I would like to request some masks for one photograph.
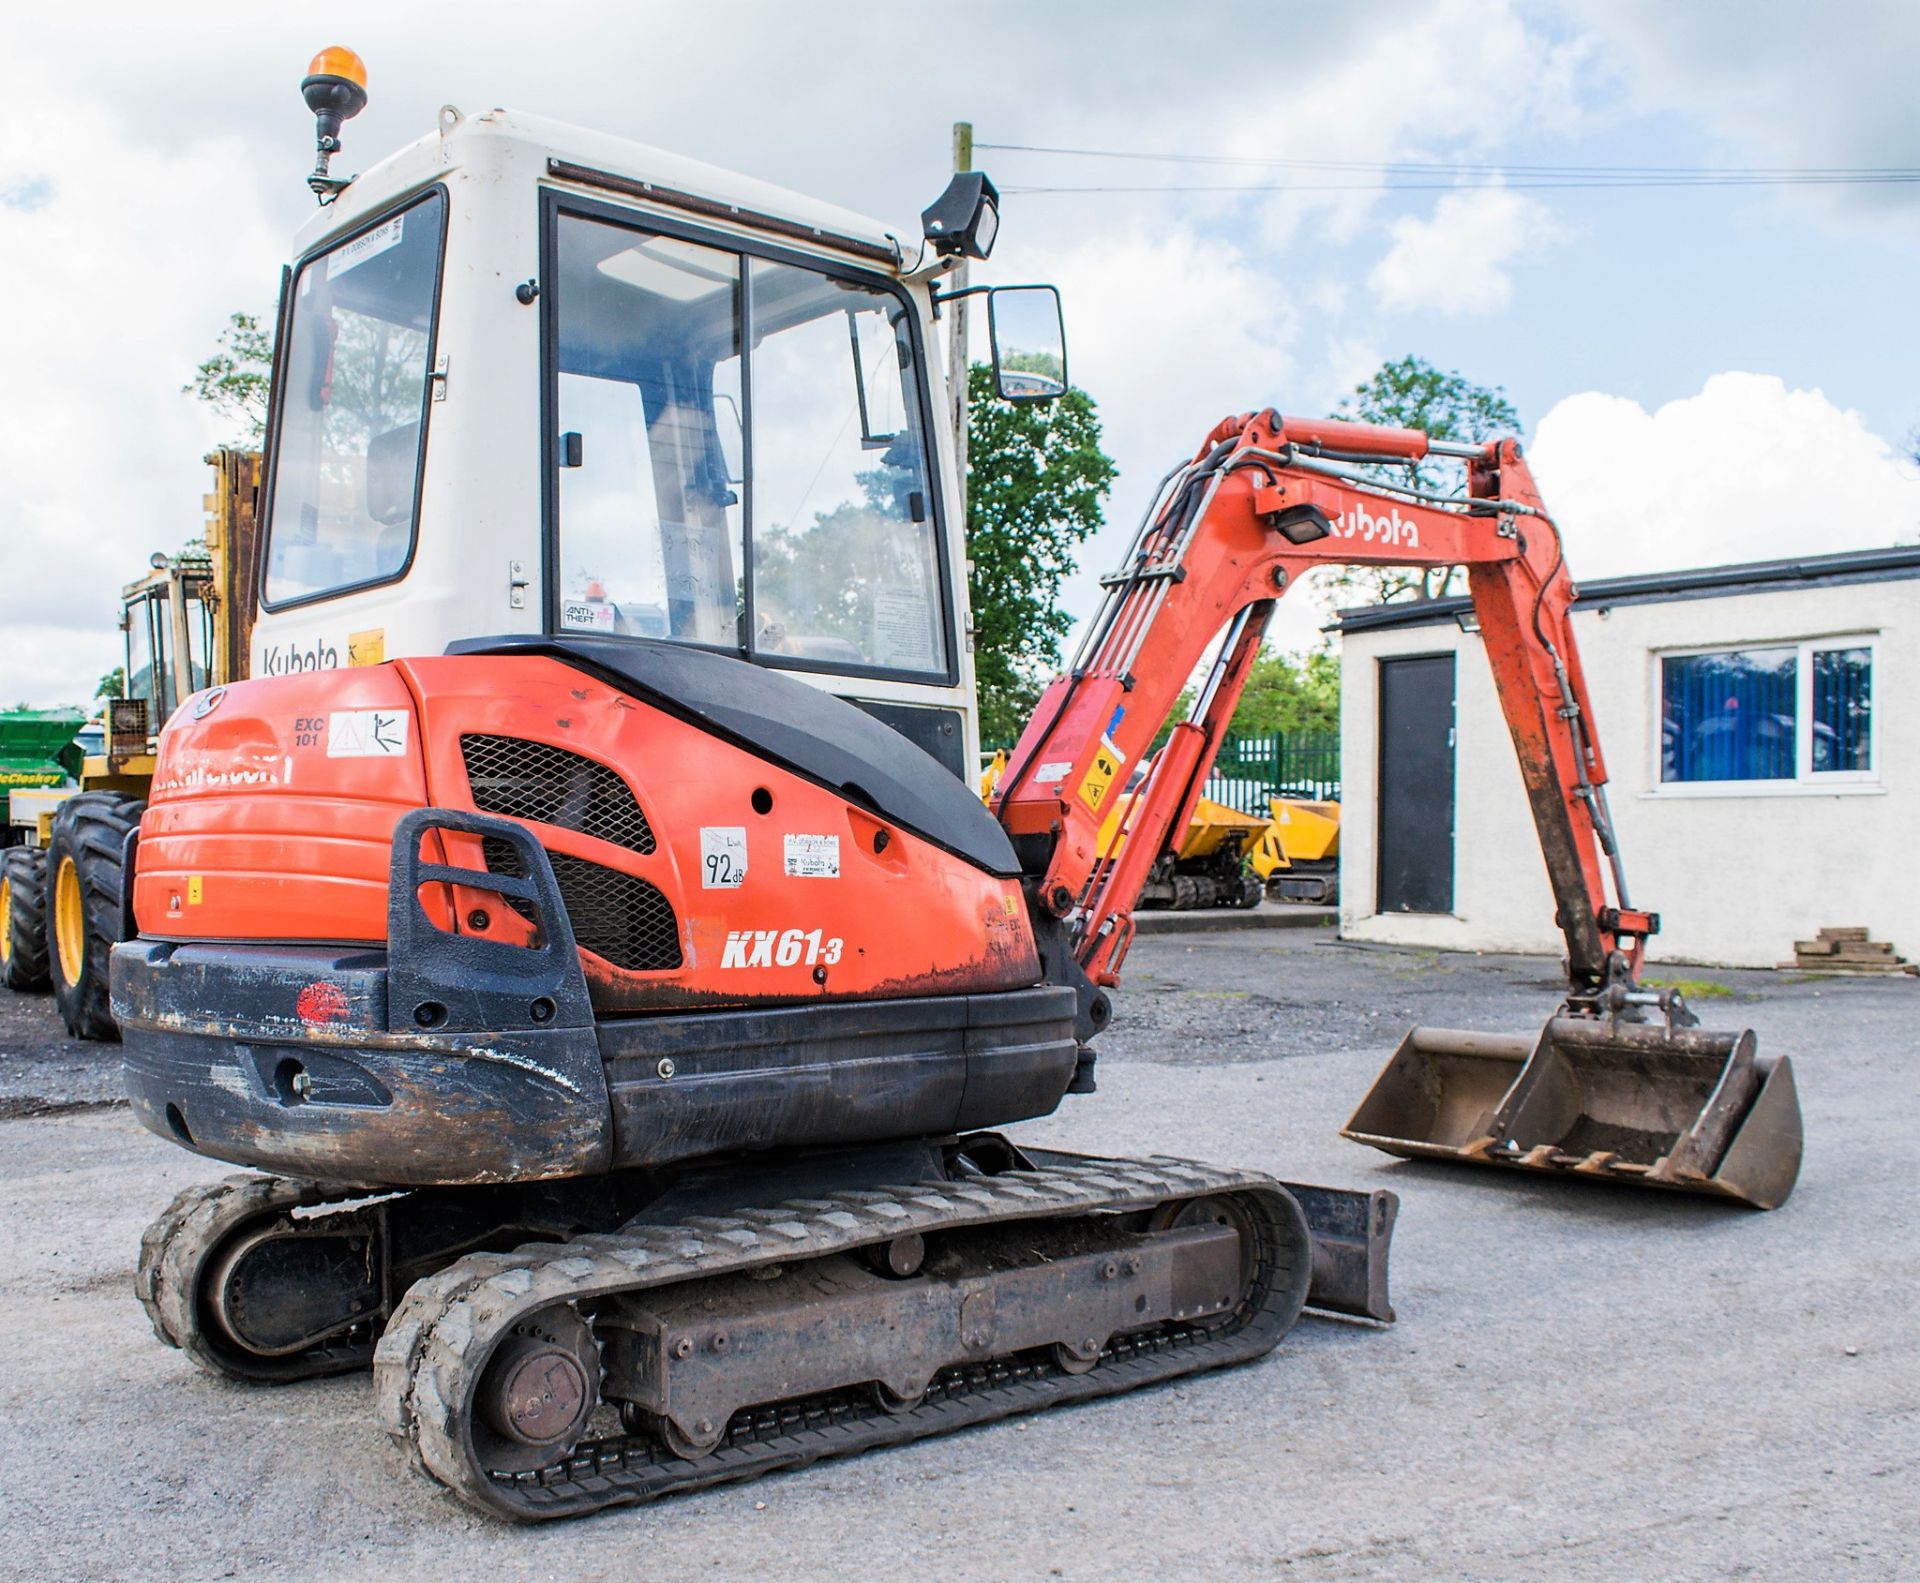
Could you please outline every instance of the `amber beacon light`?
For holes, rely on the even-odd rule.
[[[352,50],[336,45],[321,50],[312,60],[301,85],[304,101],[315,116],[317,160],[308,183],[322,205],[332,201],[352,180],[329,175],[330,158],[341,149],[341,125],[359,113],[367,104],[367,75],[364,61]]]

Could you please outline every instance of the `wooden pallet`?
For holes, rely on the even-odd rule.
[[[1872,940],[1866,927],[1822,927],[1814,939],[1795,941],[1795,959],[1779,964],[1783,968],[1826,973],[1881,975],[1920,973],[1920,968],[1896,954],[1890,942]]]

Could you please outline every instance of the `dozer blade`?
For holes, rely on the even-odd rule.
[[[1802,1153],[1802,1124],[1790,1061],[1757,1057],[1753,1032],[1716,1032],[1555,1016],[1531,1046],[1523,1037],[1426,1028],[1410,1031],[1342,1132],[1345,1137],[1403,1157],[1455,1160],[1721,1196],[1766,1210],[1784,1203],[1796,1182]]]

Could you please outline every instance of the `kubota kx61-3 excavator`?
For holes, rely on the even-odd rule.
[[[924,219],[932,263],[869,222],[588,133],[443,110],[439,134],[349,185],[326,173],[342,119],[364,98],[352,59],[329,51],[307,81],[323,135],[315,191],[337,202],[306,245],[281,308],[252,680],[196,694],[164,732],[112,977],[135,1114],[198,1153],[271,1171],[185,1191],[145,1236],[137,1285],[159,1334],[214,1372],[264,1383],[372,1365],[381,1423],[422,1469],[483,1510],[522,1520],[563,1516],[1143,1385],[1268,1352],[1309,1304],[1383,1319],[1392,1196],[1289,1186],[1255,1171],[1036,1151],[990,1130],[1089,1091],[1142,877],[1186,817],[1277,598],[1313,565],[1339,560],[1467,563],[1559,895],[1574,981],[1556,1045],[1656,1068],[1712,1059],[1698,1035],[1620,1025],[1648,999],[1634,978],[1651,917],[1604,898],[1602,768],[1586,719],[1558,543],[1512,443],[1448,449],[1417,435],[1257,414],[1226,421],[1159,489],[1079,658],[1045,695],[990,809],[909,735],[973,747],[951,464],[922,353],[946,263],[991,241],[991,184],[962,177]],[[1210,679],[1131,805],[1125,846],[1100,856],[1102,808],[1222,634]],[[1438,450],[1467,460],[1471,497],[1446,504],[1388,492],[1349,468]],[[1745,1045],[1715,1089],[1735,1155],[1792,1099],[1783,1061],[1754,1100]],[[1008,360],[1011,312],[992,338],[1009,395],[1064,386],[1064,358]],[[1680,1181],[1726,1182],[1726,1161],[1695,1153]]]

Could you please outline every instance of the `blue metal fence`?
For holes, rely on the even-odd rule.
[[[1338,731],[1281,733],[1265,736],[1229,736],[1223,740],[1203,794],[1249,815],[1267,816],[1269,798],[1280,796],[1336,802],[1340,796],[1340,740]]]

